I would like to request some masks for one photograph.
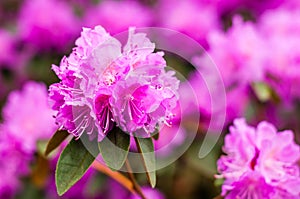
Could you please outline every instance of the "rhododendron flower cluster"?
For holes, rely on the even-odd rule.
[[[21,149],[22,144],[17,142],[1,125],[0,127],[0,132],[1,136],[0,141],[0,172],[2,173],[0,183],[0,198],[11,198],[19,188],[20,184],[19,177],[23,176],[29,173],[29,161],[32,155],[25,152]]]
[[[129,29],[129,34],[127,43],[122,50],[120,42],[115,38],[111,36],[100,26],[96,26],[94,29],[84,28],[81,34],[81,37],[77,39],[75,47],[69,57],[64,57],[61,62],[60,67],[53,66],[53,69],[61,80],[60,83],[53,84],[50,88],[50,97],[53,102],[53,109],[58,111],[56,119],[61,127],[66,129],[75,136],[80,136],[85,132],[94,136],[97,136],[99,141],[112,129],[115,124],[121,128],[124,132],[139,134],[145,136],[149,136],[159,124],[166,123],[166,125],[173,115],[171,111],[175,108],[177,101],[177,90],[179,82],[174,76],[174,71],[165,71],[166,63],[161,52],[154,53],[155,45],[142,33],[135,33],[133,28]]]
[[[21,91],[15,91],[11,92],[3,109],[3,122],[0,126],[0,171],[2,174],[0,182],[0,198],[10,198],[18,188],[20,182],[19,178],[29,173],[30,162],[33,158],[33,154],[36,150],[38,140],[47,139],[55,132],[56,127],[54,118],[51,116],[55,113],[48,104],[48,98],[46,86],[40,83],[32,82],[28,82],[23,87]]]
[[[159,19],[157,20],[157,24],[162,27],[167,28],[181,32],[188,35],[194,39],[199,42],[204,46],[207,47],[206,38],[207,34],[211,31],[216,29],[220,27],[215,7],[212,6],[204,2],[192,0],[178,1],[177,0],[175,4],[173,0],[162,0],[157,4],[158,11],[158,15]],[[168,12],[165,11],[168,10]]]
[[[266,43],[259,33],[256,26],[251,22],[243,22],[241,17],[237,16],[233,18],[233,25],[226,33],[219,31],[214,31],[209,34],[208,39],[209,44],[210,48],[208,52],[212,59],[216,64],[222,76],[225,86],[229,87],[244,86],[254,81],[261,81],[264,76],[264,62],[266,54],[265,47],[266,47]],[[238,74],[232,77],[232,73]],[[222,49],[226,48],[226,51],[222,50]]]
[[[270,11],[264,13],[260,21],[259,28],[261,29],[263,38],[266,38],[268,45],[268,49],[272,49],[271,53],[268,53],[265,58],[266,60],[266,80],[273,88],[283,101],[289,103],[293,102],[293,100],[300,98],[299,86],[300,84],[300,78],[299,65],[300,67],[299,56],[300,52],[298,47],[300,44],[299,33],[300,35],[300,10],[289,10],[280,8],[272,12]]]
[[[55,131],[57,127],[55,124],[55,120],[53,117],[54,111],[50,107],[48,103],[48,96],[46,87],[41,83],[31,82],[27,82],[23,87],[21,91],[12,91],[8,97],[7,103],[3,109],[3,116],[4,120],[2,128],[15,138],[18,142],[22,143],[23,150],[30,152],[34,151],[36,147],[36,143],[38,139],[48,139]]]
[[[57,50],[65,49],[65,46],[71,42],[79,32],[79,22],[74,13],[72,9],[69,5],[62,1],[52,0],[27,0],[23,2],[19,15],[17,25],[19,35],[21,39],[32,46],[37,50],[48,50],[53,48]]]
[[[2,66],[11,65],[14,61],[14,57],[16,54],[14,47],[14,42],[15,44],[14,38],[9,32],[3,29],[0,29],[0,44],[1,42],[0,49],[0,68],[2,68]]]
[[[300,198],[300,192],[299,188],[300,182],[300,169],[296,162],[300,159],[300,147],[295,142],[293,132],[288,130],[277,132],[276,128],[271,124],[266,122],[261,122],[256,128],[247,125],[244,119],[236,119],[233,126],[230,127],[230,133],[225,138],[225,144],[223,150],[226,154],[221,157],[218,162],[218,169],[221,174],[217,177],[224,177],[225,181],[222,187],[222,195],[229,199],[238,198],[283,198],[283,196],[290,198]]]
[[[149,27],[153,23],[153,19],[151,10],[147,7],[143,5],[136,1],[129,0],[123,1],[115,1],[103,0],[96,6],[94,6],[90,9],[86,13],[83,20],[85,26],[93,27],[97,25],[102,25],[109,33],[113,35],[127,30],[129,26],[140,27]]]

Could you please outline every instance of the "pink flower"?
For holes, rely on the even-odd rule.
[[[155,189],[148,187],[142,187],[142,192],[144,193],[145,197],[153,199],[163,199],[165,198],[163,194],[159,191],[156,189]],[[128,198],[130,199],[140,199],[141,197],[137,195],[132,195],[132,196]]]
[[[225,178],[222,194],[230,193],[226,196],[229,198],[235,198],[236,193],[240,198],[247,198],[252,196],[253,194],[257,196],[265,196],[262,198],[276,198],[275,195],[283,195],[283,194],[292,198],[300,197],[300,191],[298,188],[300,184],[300,171],[297,162],[300,158],[300,148],[294,141],[293,131],[287,131],[277,132],[276,128],[271,124],[266,122],[262,122],[255,128],[247,125],[244,119],[236,119],[233,126],[230,127],[230,133],[225,138],[225,144],[223,150],[226,154],[221,157],[218,162],[218,169],[221,174],[219,177]],[[264,190],[264,192],[255,191],[256,187],[260,187],[260,190]],[[261,187],[267,187],[264,189]]]
[[[272,186],[267,184],[264,179],[259,173],[255,172],[248,172],[241,176],[239,181],[235,181],[230,185],[224,185],[222,186],[232,190],[226,195],[225,199],[234,199],[241,198],[239,199],[256,198],[258,199],[263,198],[269,198],[271,199],[273,195],[274,196],[275,192],[275,188]]]
[[[49,50],[53,48],[60,50],[65,49],[67,45],[71,42],[79,31],[79,27],[78,20],[75,16],[71,7],[67,4],[62,1],[54,0],[28,0],[24,2],[21,8],[20,13],[18,20],[18,31],[22,39],[34,47],[38,50]]]
[[[131,133],[140,133],[147,136],[154,131],[157,125],[167,122],[166,118],[176,105],[177,99],[177,90],[179,82],[174,76],[172,71],[166,72],[164,68],[166,65],[162,52],[153,53],[155,46],[143,33],[134,33],[134,29],[130,29],[128,41],[122,51],[120,42],[116,39],[112,37],[100,26],[97,26],[93,29],[84,28],[79,39],[76,42],[76,46],[68,58],[63,58],[60,67],[53,66],[54,71],[62,81],[50,87],[50,97],[53,102],[53,109],[58,110],[57,121],[61,127],[66,129],[75,136],[80,136],[84,132],[96,136],[101,140],[111,129],[116,124],[124,131]]]
[[[56,128],[55,121],[53,117],[55,112],[52,110],[48,104],[48,96],[46,86],[40,83],[28,82],[23,87],[22,91],[14,91],[10,93],[8,97],[7,102],[3,109],[3,128],[16,140],[21,143],[22,149],[26,151],[31,152],[36,148],[36,144],[37,140],[42,139],[47,139],[55,132]]]
[[[215,31],[208,35],[208,41],[210,48],[208,52],[212,59],[216,64],[221,73],[224,82],[227,87],[235,85],[246,85],[250,83],[255,81],[259,81],[263,80],[264,76],[264,64],[266,52],[266,44],[257,27],[253,23],[249,22],[243,22],[240,17],[235,17],[233,20],[233,26],[225,33],[219,31]],[[231,74],[235,74],[234,76]]]
[[[184,112],[185,115],[192,115],[196,113],[196,112],[200,112],[201,118],[201,124],[204,124],[204,128],[208,128],[209,121],[213,113],[212,108],[212,99],[211,92],[208,88],[208,86],[199,72],[194,72],[188,77],[188,81],[183,83],[180,91],[180,95],[184,100],[185,103],[188,104]],[[222,110],[217,114],[223,114],[223,112],[226,112],[226,123],[232,122],[233,118],[240,117],[245,113],[247,105],[249,104],[249,100],[248,87],[242,86],[236,86],[229,89],[227,86],[226,97],[226,104],[223,111]],[[192,98],[188,87],[189,83],[195,93],[196,100]],[[201,66],[206,66],[205,62],[201,62],[198,70],[201,70]],[[237,97],[239,100],[237,101]],[[222,100],[222,98],[219,99]]]
[[[29,162],[31,157],[21,149],[21,144],[15,140],[13,136],[10,136],[7,130],[0,125],[0,135],[1,133],[0,142],[0,171],[2,174],[0,182],[0,198],[12,198],[18,190],[20,186],[19,177],[29,174]]]
[[[291,103],[295,99],[299,99],[300,97],[299,87],[300,83],[300,74],[299,70],[300,62],[300,51],[298,47],[300,44],[299,33],[300,35],[300,9],[293,10],[285,9],[278,9],[276,10],[270,10],[262,15],[259,25],[262,33],[268,45],[268,49],[273,49],[265,56],[266,62],[266,82],[270,84],[272,87],[285,103]]]
[[[40,83],[28,82],[23,87],[22,91],[12,91],[7,98],[7,102],[3,108],[3,123],[0,127],[0,172],[6,175],[1,175],[0,186],[0,198],[11,198],[18,190],[20,182],[20,178],[29,174],[30,162],[37,147],[37,141],[41,139],[48,139],[56,129],[55,121],[53,117],[54,112],[48,105],[48,98],[46,86]]]
[[[0,68],[2,69],[3,66],[7,66],[7,65],[11,66],[12,64],[12,67],[14,62],[15,64],[15,58],[16,54],[15,47],[15,39],[12,34],[7,31],[3,29],[0,29]]]
[[[86,26],[93,27],[97,25],[101,25],[109,32],[113,35],[127,30],[130,26],[141,27],[147,27],[151,25],[152,21],[152,15],[151,10],[134,0],[118,1],[103,0],[97,5],[91,8],[86,11],[86,15],[84,17],[84,25]]]
[[[218,21],[218,16],[215,9],[211,6],[204,3],[200,3],[196,1],[192,0],[178,1],[174,2],[171,0],[165,0],[160,2],[157,6],[159,11],[158,16],[159,17],[158,21],[158,25],[163,27],[173,29],[186,34],[196,40],[200,42],[201,44],[206,45],[206,37],[209,32],[218,28],[220,25]]]

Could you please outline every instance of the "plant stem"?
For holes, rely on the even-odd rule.
[[[123,186],[132,193],[135,194],[137,193],[137,190],[136,192],[135,187],[131,180],[130,180],[126,177],[120,173],[116,171],[113,171],[107,167],[103,165],[97,161],[94,161],[92,165],[92,167],[99,171],[100,172],[105,174],[115,180]]]
[[[128,158],[125,162],[125,163],[129,177],[131,180],[131,181],[133,184],[135,191],[140,195],[142,199],[147,199],[143,193],[141,188],[135,179],[135,177],[134,177],[132,169],[128,160]]]

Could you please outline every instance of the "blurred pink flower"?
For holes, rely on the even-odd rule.
[[[179,93],[181,97],[185,98],[183,101],[189,105],[185,108],[184,115],[192,115],[196,112],[200,112],[201,119],[200,121],[203,126],[207,129],[212,113],[212,101],[211,97],[213,97],[211,92],[208,88],[208,86],[203,78],[200,73],[198,71],[194,72],[188,77],[188,81],[183,83]],[[226,123],[230,123],[234,118],[243,116],[250,101],[248,91],[248,87],[242,86],[234,86],[231,88],[226,88],[226,104],[223,111],[226,111]],[[196,96],[197,102],[193,99],[189,93],[188,85],[191,86]],[[200,62],[204,67],[205,62]],[[221,110],[219,114],[224,114]],[[238,98],[240,100],[235,100]]]
[[[145,197],[153,199],[163,199],[165,198],[163,194],[159,191],[156,189],[154,189],[150,187],[142,187],[142,190],[145,196]],[[130,199],[140,199],[141,197],[137,195],[132,195],[132,196],[128,198]]]
[[[215,7],[217,11],[219,16],[222,16],[224,14],[230,13],[235,11],[241,8],[244,3],[244,0],[199,0],[204,4],[209,4],[211,6]]]
[[[100,26],[97,26],[93,29],[84,28],[80,37],[76,42],[76,46],[68,58],[63,58],[60,67],[54,66],[53,69],[62,81],[50,87],[50,98],[53,102],[53,109],[58,110],[57,121],[60,125],[74,135],[79,136],[84,132],[97,136],[99,141],[109,132],[115,123],[123,130],[130,133],[141,133],[147,136],[154,131],[157,124],[167,122],[166,118],[176,105],[177,99],[177,90],[179,82],[174,76],[174,72],[170,71],[166,73],[165,68],[166,64],[162,52],[154,53],[155,45],[142,33],[134,33],[134,29],[129,29],[129,37],[127,43],[121,52],[121,43],[116,39],[112,37]]]
[[[14,66],[15,58],[16,54],[15,45],[15,37],[9,32],[3,29],[0,29],[0,68],[1,68],[8,65],[10,66]]]
[[[147,27],[151,25],[153,17],[151,11],[147,7],[142,5],[134,0],[118,1],[104,0],[97,5],[87,10],[84,19],[84,26],[95,27],[93,26],[99,25],[103,26],[105,29],[113,35],[127,30],[130,26],[139,27]]]
[[[252,82],[257,81],[261,81],[264,77],[264,62],[266,54],[266,43],[262,37],[257,27],[251,22],[243,22],[240,17],[235,17],[233,20],[233,26],[225,33],[219,31],[215,31],[208,35],[209,50],[208,53],[217,66],[220,71],[222,77],[226,87],[237,85],[247,85]]]
[[[278,10],[271,10],[263,14],[259,22],[260,29],[268,45],[267,48],[270,49],[265,56],[267,73],[266,80],[273,88],[285,103],[291,103],[295,98],[300,99],[300,93],[299,89],[300,81],[300,73],[299,69],[300,63],[300,49],[299,51],[300,40],[299,36],[300,32],[300,10],[276,9]]]
[[[208,4],[216,8],[220,17],[223,17],[227,15],[232,15],[232,13],[237,13],[242,11],[246,11],[247,13],[251,14],[252,17],[260,17],[258,16],[268,10],[277,8],[285,4],[291,4],[291,2],[296,1],[298,0],[287,0],[289,1],[281,0],[263,0],[265,1],[257,0],[250,0],[252,1],[246,0],[199,0],[203,3]]]
[[[230,133],[225,138],[225,143],[223,150],[226,154],[221,157],[218,162],[218,169],[221,174],[219,177],[225,178],[222,195],[226,195],[229,192],[228,198],[235,198],[230,195],[235,195],[236,191],[240,194],[245,193],[242,198],[246,198],[256,194],[265,198],[276,198],[274,194],[284,194],[292,198],[300,196],[300,190],[297,188],[300,184],[300,171],[297,162],[300,158],[300,147],[294,142],[294,136],[292,131],[287,131],[277,132],[276,128],[271,124],[266,122],[261,122],[256,128],[247,125],[244,119],[236,119],[233,126],[230,127]],[[254,191],[256,187],[260,185],[269,189],[269,193],[258,192]],[[245,184],[242,182],[251,182]]]
[[[28,152],[32,152],[36,148],[36,144],[37,140],[42,139],[48,139],[56,131],[57,127],[55,124],[55,119],[52,117],[55,113],[48,104],[48,98],[47,89],[45,85],[41,83],[31,82],[27,82],[23,87],[22,91],[12,91],[9,95],[6,103],[3,109],[3,128],[16,140],[21,144],[23,150]]]
[[[21,8],[20,13],[18,20],[17,26],[21,39],[28,43],[38,50],[49,50],[54,47],[57,50],[65,50],[68,44],[70,44],[80,30],[79,26],[79,22],[70,6],[62,1],[54,0],[26,0],[23,4]]]
[[[158,3],[157,7],[158,11],[157,20],[157,25],[165,28],[169,28],[186,34],[199,42],[206,47],[206,37],[209,32],[216,29],[220,28],[220,26],[217,13],[214,7],[204,3],[200,3],[194,0],[182,0],[174,2],[173,0],[163,0]]]
[[[8,134],[8,131],[2,126],[0,126],[0,170],[1,174],[0,187],[0,198],[12,198],[19,189],[20,187],[20,183],[19,178],[29,173],[29,164],[31,157],[29,154],[25,153],[21,148],[22,143],[16,141],[14,137]]]

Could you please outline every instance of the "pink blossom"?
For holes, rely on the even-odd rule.
[[[171,0],[162,0],[157,6],[159,11],[158,16],[159,17],[158,21],[158,25],[163,27],[172,29],[186,34],[196,40],[200,42],[201,44],[206,45],[206,37],[209,32],[218,28],[220,25],[218,21],[218,16],[214,7],[204,3],[200,3],[196,1],[192,0],[186,0],[176,1],[176,3]]]
[[[260,21],[259,25],[262,33],[268,45],[268,49],[273,49],[265,56],[266,62],[266,68],[267,72],[266,77],[266,82],[270,84],[283,101],[287,103],[291,103],[294,99],[298,99],[300,96],[299,88],[300,82],[300,74],[299,69],[300,61],[299,56],[300,52],[298,47],[300,44],[299,33],[300,35],[300,10],[276,9],[278,10],[271,10],[263,14]]]
[[[26,151],[31,152],[36,148],[36,144],[37,140],[42,139],[47,139],[55,132],[56,128],[55,121],[53,117],[55,112],[52,110],[48,104],[48,96],[46,87],[42,83],[28,82],[23,86],[22,90],[18,91],[14,91],[9,94],[6,105],[3,108],[3,119],[4,117],[3,127],[14,139],[21,143],[22,148]]]
[[[147,27],[151,25],[152,21],[152,15],[151,10],[134,0],[118,1],[103,0],[97,5],[87,10],[84,19],[84,25],[86,26],[93,27],[97,25],[101,25],[109,32],[113,35],[127,30],[130,26],[141,27]]]
[[[155,189],[148,187],[142,187],[142,190],[145,196],[145,197],[153,199],[163,199],[165,198],[163,194],[159,191],[156,189]],[[132,196],[128,198],[130,199],[140,199],[141,197],[137,195],[132,195]]]
[[[9,135],[7,129],[1,125],[0,130],[1,137],[0,138],[0,172],[2,173],[0,183],[0,198],[12,198],[19,189],[20,188],[20,184],[19,177],[29,174],[29,166],[30,156],[22,150],[21,149],[21,144],[14,139],[14,137]]]
[[[248,84],[255,81],[259,81],[263,80],[264,76],[264,64],[266,52],[266,44],[259,31],[257,27],[251,22],[243,22],[240,17],[235,17],[233,21],[233,26],[225,33],[218,31],[212,32],[208,37],[208,41],[210,48],[208,52],[212,59],[215,63],[220,71],[222,77],[226,87],[236,85],[243,85]],[[235,74],[234,76],[231,74]]]
[[[7,198],[14,196],[19,187],[20,182],[20,178],[29,174],[29,168],[33,153],[36,151],[37,141],[41,139],[48,139],[53,133],[57,127],[56,127],[54,118],[52,117],[54,113],[48,105],[47,89],[42,83],[29,82],[24,85],[22,90],[18,91],[12,91],[8,97],[7,102],[3,108],[3,122],[0,127],[0,172],[5,175],[1,175],[0,186],[0,197]]]
[[[0,68],[2,68],[2,66],[8,66],[6,65],[12,66],[15,61],[16,52],[15,49],[15,39],[13,35],[9,32],[3,29],[0,29]]]
[[[262,198],[276,198],[275,195],[285,195],[289,198],[296,198],[300,196],[300,191],[298,188],[300,184],[300,172],[297,162],[300,158],[300,147],[295,143],[293,133],[292,131],[287,131],[277,132],[276,128],[271,124],[266,122],[261,122],[256,128],[247,125],[244,119],[236,119],[233,126],[230,127],[230,133],[225,138],[225,143],[223,150],[226,155],[221,156],[218,162],[218,169],[221,174],[219,177],[225,178],[222,194],[230,193],[226,196],[229,198],[234,198],[237,193],[240,198],[247,198],[253,195],[260,196],[265,196]],[[263,192],[256,191],[255,187],[259,187]]]
[[[31,45],[38,50],[48,50],[54,48],[60,50],[64,50],[66,47],[79,32],[79,27],[78,20],[73,12],[72,8],[67,4],[62,1],[54,0],[26,0],[23,4],[21,8],[17,26],[20,36],[23,40]]]
[[[262,198],[271,199],[275,194],[275,188],[272,186],[267,184],[264,179],[259,173],[255,172],[248,172],[241,176],[239,180],[234,182],[230,185],[224,185],[222,186],[232,190],[226,195],[225,199],[235,199],[239,198],[241,199],[254,198],[258,198],[258,199]]]
[[[183,101],[188,104],[185,110],[185,115],[192,115],[196,112],[200,112],[201,118],[201,122],[207,129],[209,122],[210,118],[212,114],[212,105],[211,92],[208,88],[208,86],[203,78],[198,71],[193,73],[188,77],[188,81],[183,83],[180,92],[180,96],[185,99]],[[226,104],[224,110],[226,113],[226,122],[228,123],[232,121],[235,117],[241,117],[245,113],[246,109],[249,104],[249,100],[248,87],[242,86],[234,86],[231,88],[226,88]],[[188,87],[189,83],[195,93],[197,101],[191,97]],[[200,62],[201,66],[205,66],[205,62]],[[223,112],[218,113],[223,115]],[[239,100],[235,99],[239,98]]]
[[[66,129],[76,136],[80,136],[84,131],[88,134],[95,136],[100,140],[106,135],[115,124],[128,133],[140,133],[147,136],[155,130],[156,125],[167,122],[166,117],[176,105],[177,99],[177,90],[179,81],[173,76],[174,72],[171,71],[167,72],[164,69],[166,65],[162,52],[153,53],[155,46],[143,33],[134,33],[134,29],[130,29],[128,41],[122,51],[120,42],[116,39],[112,37],[100,26],[96,26],[94,29],[84,28],[80,37],[76,42],[76,46],[70,56],[63,58],[60,67],[53,66],[54,71],[62,81],[50,87],[50,98],[53,102],[53,109],[58,110],[57,121],[61,127]]]

